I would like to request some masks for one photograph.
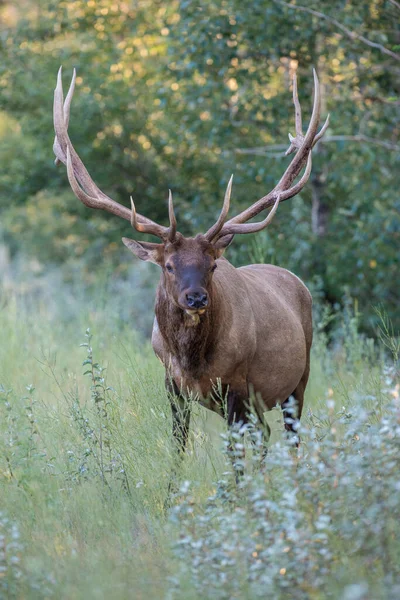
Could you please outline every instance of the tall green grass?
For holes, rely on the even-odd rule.
[[[249,598],[265,596],[288,598],[390,598],[399,582],[397,528],[392,521],[400,503],[392,441],[400,438],[398,415],[392,405],[398,396],[396,372],[383,346],[361,337],[357,330],[357,314],[337,315],[337,336],[329,346],[324,330],[327,319],[317,316],[311,375],[302,422],[304,430],[300,459],[286,447],[280,408],[267,415],[273,431],[270,451],[263,470],[252,466],[258,451],[249,449],[245,480],[236,488],[222,436],[227,431],[223,420],[195,406],[188,451],[179,471],[182,488],[169,511],[164,508],[169,478],[174,462],[169,404],[164,389],[164,373],[144,336],[120,313],[114,294],[94,293],[90,296],[72,294],[68,287],[58,286],[32,297],[27,293],[10,292],[2,298],[0,316],[0,598]],[[354,478],[354,502],[361,504],[363,486],[371,498],[372,516],[358,522],[354,515],[350,538],[345,536],[343,522],[351,501],[351,478]],[[391,490],[392,514],[385,493],[380,501],[368,481],[379,487],[379,478],[372,468],[373,460],[386,455],[391,459],[381,461],[381,481]],[[263,522],[265,540],[273,550],[257,563],[251,538]],[[368,544],[364,534],[370,519],[383,523],[377,530],[375,544]],[[297,536],[303,552],[286,552],[282,540],[289,535]],[[367,455],[370,447],[372,455],[362,465],[351,458]],[[338,456],[337,482],[331,467],[334,454]],[[324,541],[312,538],[320,526]],[[290,505],[293,489],[299,500]],[[292,532],[288,534],[287,519],[292,519]],[[261,511],[255,502],[268,502]],[[282,551],[290,560],[282,563]]]

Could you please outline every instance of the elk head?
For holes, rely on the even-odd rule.
[[[192,315],[202,314],[211,304],[212,298],[210,292],[213,273],[217,267],[216,260],[220,257],[235,235],[260,231],[269,225],[280,202],[296,195],[304,186],[310,176],[312,163],[311,154],[312,149],[328,127],[329,118],[317,134],[321,102],[317,75],[314,70],[314,101],[311,119],[306,134],[302,132],[301,110],[297,94],[296,76],[293,82],[293,96],[295,107],[296,137],[289,136],[290,146],[286,154],[296,153],[281,179],[273,190],[236,216],[226,221],[229,209],[232,184],[232,176],[228,184],[222,209],[217,221],[204,235],[200,234],[193,238],[186,238],[177,231],[171,191],[169,194],[169,226],[165,227],[137,213],[131,197],[131,210],[111,199],[96,186],[72,145],[68,135],[69,112],[75,85],[75,71],[64,103],[60,68],[54,96],[54,125],[56,135],[53,148],[56,156],[56,164],[63,162],[67,167],[68,178],[73,192],[87,206],[108,211],[131,222],[133,228],[140,232],[157,236],[162,243],[140,242],[123,237],[123,242],[138,258],[155,263],[162,268],[164,287],[171,300],[183,310]],[[273,207],[264,220],[256,223],[248,221],[269,207]],[[305,170],[298,182],[293,183],[305,165]]]
[[[165,290],[176,305],[190,315],[203,314],[211,304],[211,296],[210,292],[213,273],[217,267],[216,260],[221,257],[224,251],[233,239],[234,232],[221,233],[229,208],[233,176],[231,176],[226,191],[223,207],[219,218],[213,227],[205,234],[199,234],[193,238],[186,238],[177,231],[171,191],[169,193],[169,214],[170,226],[167,228],[139,223],[134,203],[131,197],[132,214],[131,221],[133,227],[139,232],[152,234],[161,238],[162,243],[139,242],[128,238],[122,238],[125,245],[138,257],[143,260],[147,260],[160,266],[163,271],[163,279]],[[267,226],[271,220],[279,204],[279,195],[271,211],[266,219],[260,224],[251,224],[255,231]],[[233,229],[237,232],[246,233],[246,225],[240,225]]]
[[[198,235],[194,238],[186,238],[177,233],[174,239],[163,244],[153,244],[138,242],[123,237],[124,244],[135,254],[140,258],[154,262],[162,268],[163,287],[174,304],[191,315],[202,314],[211,306],[212,296],[210,292],[213,274],[217,266],[216,260],[219,255],[219,250],[212,245],[203,235]]]

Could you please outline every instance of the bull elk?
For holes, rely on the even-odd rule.
[[[304,394],[309,375],[312,334],[311,296],[307,288],[297,276],[278,266],[259,264],[236,268],[222,256],[235,235],[254,233],[265,229],[272,220],[280,202],[293,197],[302,190],[310,175],[312,163],[312,149],[327,129],[329,117],[318,133],[321,102],[318,79],[314,70],[314,98],[312,114],[307,131],[303,135],[301,110],[298,98],[296,76],[293,82],[296,136],[289,135],[290,145],[286,154],[296,153],[275,188],[235,217],[227,221],[233,177],[228,182],[222,209],[217,221],[205,234],[185,237],[177,231],[171,191],[169,194],[169,227],[164,227],[138,213],[131,198],[131,210],[111,199],[97,187],[72,145],[67,132],[75,79],[75,70],[65,103],[63,97],[62,76],[60,67],[54,99],[55,162],[66,164],[69,182],[75,195],[88,207],[105,210],[131,222],[136,231],[157,236],[161,243],[140,242],[123,237],[123,243],[141,260],[153,262],[161,268],[161,275],[157,290],[152,343],[154,351],[164,365],[173,418],[173,435],[180,450],[185,448],[190,421],[189,398],[194,396],[209,409],[222,415],[221,402],[214,396],[216,382],[225,396],[228,424],[248,421],[250,395],[259,421],[264,424],[264,412],[280,403],[284,411],[285,428],[295,437],[302,410]],[[291,396],[297,405],[297,420],[287,414]],[[268,207],[273,207],[263,221],[247,223]],[[305,166],[304,172],[299,181],[294,182]]]

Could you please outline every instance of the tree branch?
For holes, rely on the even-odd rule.
[[[282,0],[272,0],[277,4],[288,7],[288,8],[308,13],[333,24],[347,35],[351,40],[359,40],[370,47],[378,49],[384,54],[390,56],[400,62],[400,55],[392,51],[380,44],[369,40],[362,35],[349,29],[335,19],[313,9],[302,6],[291,4]],[[399,4],[395,0],[391,3]]]
[[[375,145],[394,151],[400,151],[400,145],[390,142],[370,137],[363,134],[357,134],[355,135],[334,135],[322,138],[318,143],[323,144],[335,142],[350,142],[365,143]],[[264,156],[264,155],[281,156],[277,151],[285,151],[287,147],[287,144],[273,144],[268,146],[249,148],[239,148],[234,151],[238,154],[244,154]]]
[[[391,106],[400,106],[400,100],[391,100],[383,97],[377,96],[364,96],[364,100],[368,100],[372,102],[377,102],[383,104],[385,104]]]
[[[400,9],[400,3],[395,0],[389,0],[389,2],[397,8]]]

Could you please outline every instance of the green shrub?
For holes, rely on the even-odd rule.
[[[371,407],[371,397],[358,398],[357,406],[336,411],[332,400],[328,400],[326,412],[310,413],[306,425],[301,428],[302,443],[299,458],[288,443],[276,443],[270,448],[261,471],[259,467],[262,456],[262,440],[253,424],[245,428],[251,441],[246,474],[239,485],[235,486],[231,466],[233,458],[228,439],[226,443],[226,473],[217,481],[215,493],[204,502],[197,501],[196,486],[185,481],[180,491],[179,503],[174,510],[173,527],[178,530],[174,551],[180,565],[179,575],[174,579],[179,597],[193,597],[186,590],[195,590],[195,597],[220,599],[272,597],[278,599],[338,598],[342,592],[346,598],[394,598],[400,595],[400,487],[398,472],[398,459],[400,451],[400,404],[394,368],[383,368],[381,379],[382,390],[387,399],[384,407]],[[232,434],[240,455],[243,448],[239,426]]]

